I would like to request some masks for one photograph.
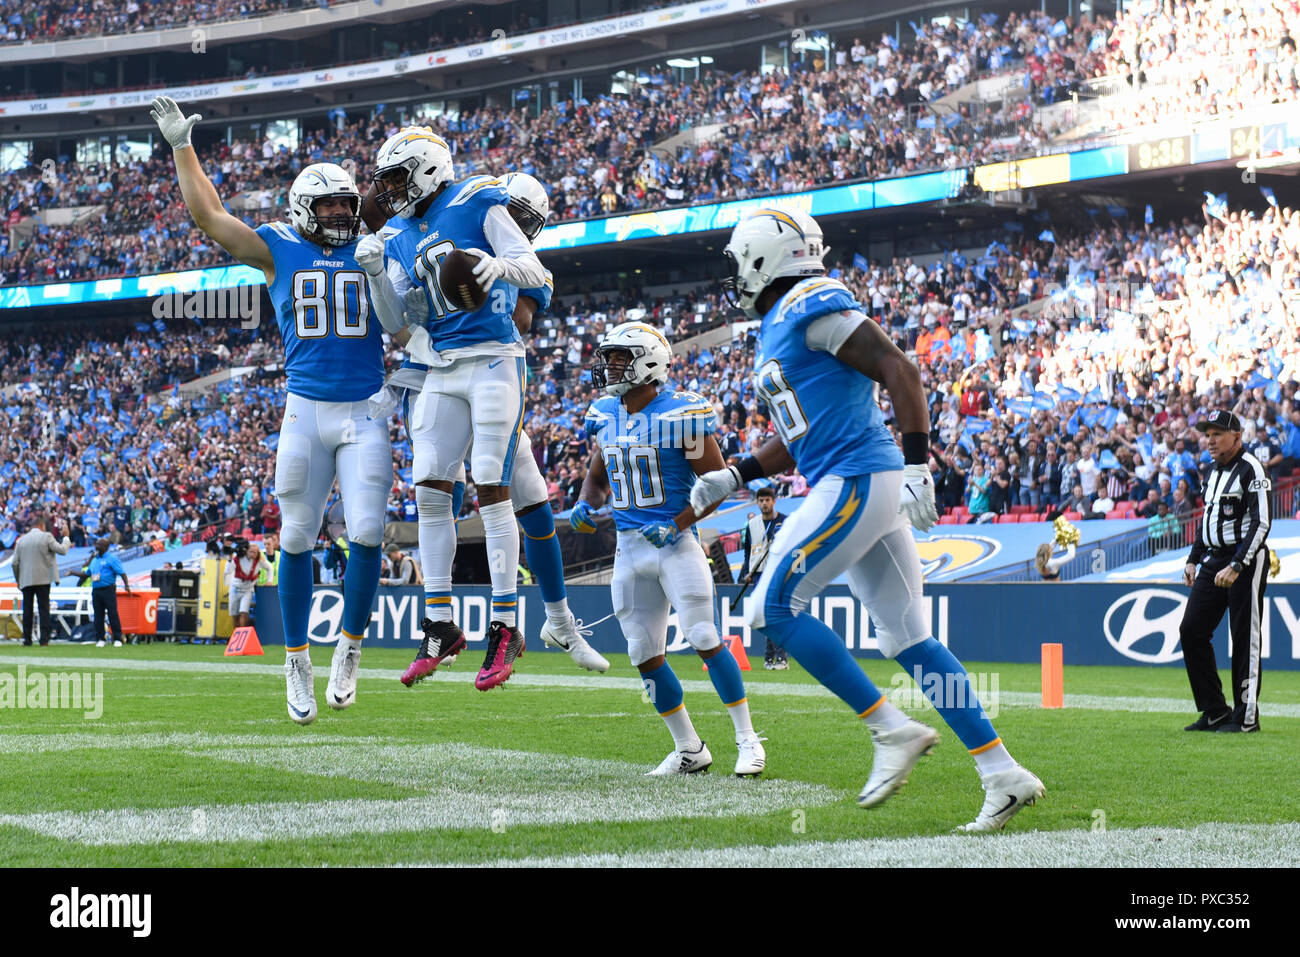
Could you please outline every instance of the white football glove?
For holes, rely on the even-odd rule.
[[[900,512],[904,514],[915,528],[921,531],[927,531],[939,521],[935,502],[932,476],[927,466],[922,464],[910,464],[904,466],[900,499]]]
[[[711,471],[697,477],[691,490],[690,502],[698,517],[708,507],[732,494],[743,485],[738,469],[733,466],[725,469]]]
[[[178,104],[170,97],[160,96],[153,100],[150,115],[159,126],[161,133],[174,150],[191,146],[191,130],[203,117],[198,114],[184,116]]]
[[[378,278],[384,271],[384,242],[376,234],[367,234],[359,239],[356,246],[354,257],[358,265],[372,278]]]
[[[473,270],[473,274],[482,290],[488,291],[496,280],[502,277],[505,271],[500,262],[493,256],[481,250],[475,248],[471,248],[464,251],[477,255],[478,261]]]
[[[404,307],[408,324],[424,323],[427,319],[429,314],[429,303],[423,286],[414,286],[404,295]]]
[[[398,390],[386,384],[368,399],[368,415],[371,420],[387,420],[396,410],[401,400]]]

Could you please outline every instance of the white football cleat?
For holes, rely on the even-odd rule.
[[[938,733],[925,724],[909,719],[907,725],[888,732],[872,732],[875,745],[875,752],[871,774],[857,800],[859,807],[868,808],[880,804],[906,784],[910,773],[922,756],[930,752],[940,739]]]
[[[705,771],[712,765],[712,757],[705,742],[701,741],[699,748],[693,751],[675,750],[669,754],[659,766],[653,770],[646,773],[646,776],[659,776],[675,774],[691,774]]]
[[[332,659],[330,679],[327,688],[327,702],[334,710],[344,710],[355,701],[358,670],[361,650],[359,643],[340,636]]]
[[[766,761],[765,750],[760,742],[766,739],[760,738],[754,731],[737,735],[738,757],[734,772],[736,776],[744,777],[751,776],[758,776],[764,770]]]
[[[589,630],[583,631],[583,622],[576,620],[570,613],[566,625],[558,627],[552,624],[549,619],[540,631],[540,637],[545,644],[566,651],[574,662],[585,669],[602,673],[608,672],[610,666],[609,662],[589,645],[584,636],[592,634]]]
[[[114,640],[113,645],[115,647],[122,647],[124,643],[120,640]]]
[[[1022,808],[1034,804],[1045,792],[1044,784],[1033,774],[1018,764],[1013,768],[981,777],[986,794],[985,802],[976,820],[956,829],[961,832],[974,833],[1001,830],[1011,818]]]
[[[100,640],[96,642],[96,647],[106,647],[106,640]]]
[[[292,653],[286,656],[285,671],[287,690],[287,707],[290,718],[300,725],[308,725],[317,718],[317,708],[314,692],[314,675],[311,660],[305,653],[300,655]]]

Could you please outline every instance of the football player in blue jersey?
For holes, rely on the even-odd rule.
[[[456,543],[452,496],[458,474],[468,454],[478,490],[492,582],[493,599],[486,658],[474,684],[486,691],[508,680],[525,641],[516,618],[519,542],[510,496],[523,416],[524,346],[513,318],[519,290],[545,286],[546,274],[528,240],[508,211],[509,195],[499,179],[478,176],[457,184],[447,143],[426,127],[408,127],[391,136],[381,148],[376,161],[374,203],[389,222],[376,239],[364,241],[357,253],[386,328],[404,323],[405,297],[412,289],[422,289],[428,309],[426,324],[413,333],[407,352],[430,367],[410,416],[427,615],[420,651],[402,679],[407,684],[433,671],[441,660],[464,647],[464,635],[451,618],[451,573]],[[462,309],[445,298],[437,281],[442,260],[456,248],[478,256],[474,275],[486,297],[479,309]]]
[[[714,616],[714,591],[709,564],[695,531],[685,532],[697,517],[688,500],[694,476],[723,468],[724,462],[714,434],[718,423],[712,405],[696,393],[660,390],[668,379],[672,351],[661,333],[643,322],[627,322],[610,329],[598,347],[592,382],[609,393],[589,408],[583,425],[596,444],[570,524],[577,532],[595,532],[594,513],[609,495],[618,536],[611,590],[614,610],[628,644],[631,661],[640,673],[651,702],[666,723],[675,748],[650,775],[685,774],[706,770],[712,763],[711,753],[696,731],[683,703],[682,686],[665,658],[670,607],[676,610],[680,632],[708,665],[708,674],[734,725],[738,754],[736,775],[757,776],[765,767],[765,751],[753,728],[738,662],[720,639]]]
[[[936,731],[907,717],[878,690],[847,651],[842,638],[806,611],[810,599],[842,574],[875,623],[882,653],[898,661],[925,689],[936,709],[972,753],[987,796],[980,813],[963,831],[1000,830],[1015,813],[1044,794],[1042,782],[1012,759],[981,707],[962,664],[930,634],[918,554],[908,521],[924,532],[938,521],[927,463],[929,416],[918,370],[869,317],[842,283],[824,275],[822,230],[808,214],[776,208],[759,208],[735,227],[725,251],[731,274],[722,286],[729,300],[762,323],[754,386],[769,408],[778,434],[751,457],[701,476],[690,494],[695,509],[708,509],[749,481],[797,466],[813,488],[773,541],[748,614],[749,623],[784,648],[867,722],[876,745],[872,772],[857,801],[863,808],[878,805],[905,784],[916,763],[939,740]],[[902,455],[883,421],[875,393],[878,382],[888,388],[902,442]]]
[[[361,645],[378,585],[380,546],[393,470],[386,423],[368,418],[367,399],[384,380],[383,347],[379,325],[372,319],[367,277],[355,261],[361,197],[350,175],[336,164],[317,163],[303,169],[289,190],[289,223],[275,222],[254,229],[226,212],[216,191],[202,169],[189,138],[201,115],[185,116],[173,99],[158,97],[151,113],[171,147],[185,203],[199,228],[241,262],[263,270],[285,349],[288,395],[277,448],[275,490],[282,511],[281,557],[278,586],[286,646],[287,709],[295,723],[310,724],[317,716],[308,634],[313,585],[312,549],[320,529],[325,504],[336,478],[343,498],[350,547],[341,635],[334,653],[326,700],[339,711],[354,702]]]
[[[547,619],[540,633],[543,642],[566,651],[579,666],[602,673],[609,670],[609,662],[587,643],[581,621],[576,620],[568,606],[562,559],[544,478],[532,453],[530,436],[525,429],[520,434],[514,474],[510,489],[510,502],[524,534],[524,550],[529,567],[537,577]],[[528,174],[509,173],[501,178],[509,197],[507,209],[530,243],[535,242],[549,216],[549,201],[541,184]],[[428,366],[410,357],[388,381],[384,394],[375,396],[371,414],[385,418],[399,403],[404,403],[404,417],[409,427],[411,394],[419,395]],[[512,318],[521,335],[528,334],[535,316],[548,310],[553,292],[553,278],[547,269],[543,285],[533,289],[520,289]],[[401,678],[409,686],[420,681],[437,668],[433,649],[421,648],[421,654]],[[404,300],[407,323],[427,320],[426,304],[422,289],[413,289]],[[458,516],[465,491],[465,470],[463,462],[452,488],[452,517]],[[366,221],[381,230],[385,221],[376,209]],[[410,341],[408,332],[394,336],[400,346]],[[444,661],[454,660],[456,650],[439,657]],[[426,618],[425,631],[434,631],[436,624]]]

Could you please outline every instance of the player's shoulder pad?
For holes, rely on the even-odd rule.
[[[255,232],[271,247],[283,243],[303,244],[305,242],[289,223],[282,221],[272,221],[256,227]]]
[[[714,433],[717,428],[717,417],[712,403],[697,393],[686,391],[674,391],[667,396],[668,400],[658,411],[658,415],[661,420],[683,424],[685,435],[698,436]]]
[[[615,421],[618,416],[619,401],[616,397],[606,396],[594,401],[585,414],[583,423],[584,429],[588,435],[594,436],[608,424]]]
[[[841,281],[824,276],[804,279],[794,286],[780,304],[780,315],[777,320],[803,323],[833,312],[856,310],[861,311],[861,305]]]
[[[452,187],[456,191],[449,201],[447,208],[459,206],[468,206],[485,207],[493,205],[506,205],[509,201],[509,194],[502,180],[492,176],[481,175],[471,177]]]

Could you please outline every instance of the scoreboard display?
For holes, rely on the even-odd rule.
[[[1164,137],[1129,145],[1129,170],[1134,171],[1147,171],[1189,165],[1193,162],[1191,140],[1190,135]]]

